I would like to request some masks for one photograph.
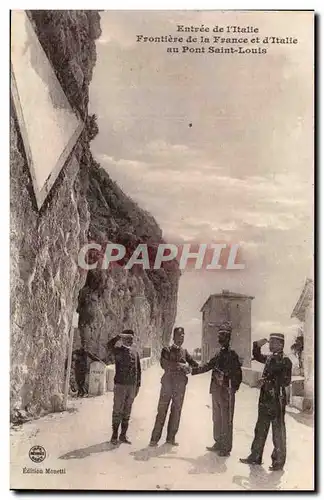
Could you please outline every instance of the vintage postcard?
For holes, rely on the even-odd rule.
[[[311,491],[315,489],[314,404],[314,11],[189,11],[12,10],[11,14],[10,113],[11,376],[10,387],[11,489],[163,491]]]

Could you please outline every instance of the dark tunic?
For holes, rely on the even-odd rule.
[[[107,346],[109,350],[113,353],[115,359],[115,363],[116,371],[114,381],[115,384],[124,385],[134,385],[139,387],[141,384],[141,369],[140,358],[138,353],[134,347],[129,348],[124,346],[119,347],[115,347],[116,343],[119,339],[118,335],[108,342]]]
[[[258,418],[254,432],[254,439],[251,446],[251,450],[250,459],[261,463],[265,444],[271,423],[272,427],[272,436],[274,448],[271,456],[273,466],[282,468],[286,460],[286,434],[285,421],[286,393],[285,388],[291,383],[292,363],[290,359],[282,353],[266,355],[261,353],[261,347],[254,341],[252,354],[255,360],[265,364],[262,376],[261,387],[258,408]]]
[[[279,403],[284,406],[287,404],[285,387],[289,386],[291,381],[292,363],[290,359],[282,353],[266,355],[261,353],[261,348],[254,341],[252,354],[255,360],[265,365],[262,376],[262,384],[260,392],[259,403],[271,416],[275,417],[281,409]]]
[[[186,385],[188,377],[185,372],[181,368],[178,364],[180,363],[184,365],[187,363],[193,368],[197,368],[199,365],[192,357],[185,348],[179,347],[172,345],[173,346],[164,347],[161,352],[160,364],[164,372],[161,382],[167,382],[173,380],[177,380],[179,383],[182,379]]]
[[[121,423],[121,433],[125,436],[128,426],[131,414],[133,402],[139,390],[141,383],[141,367],[139,354],[133,346],[129,347],[124,346],[118,347],[114,347],[120,337],[116,336],[109,341],[107,345],[108,349],[114,356],[115,361],[114,396],[112,419],[112,423],[114,438],[116,438],[119,426]]]
[[[212,370],[210,389],[212,396],[213,436],[217,449],[226,453],[230,453],[232,449],[233,439],[233,420],[235,404],[235,393],[239,388],[242,381],[242,375],[241,364],[238,356],[236,352],[228,347],[222,347],[216,355],[207,363],[197,368],[193,368],[192,373],[194,375],[207,372]],[[222,381],[217,381],[220,376]]]
[[[194,375],[204,373],[212,370],[212,373],[210,387],[210,393],[212,393],[219,387],[219,383],[217,381],[217,375],[221,372],[224,374],[222,386],[229,387],[229,380],[231,380],[231,386],[234,391],[238,390],[242,381],[242,375],[241,364],[238,355],[234,350],[224,347],[222,347],[216,355],[207,363],[197,368],[193,368],[192,373]]]

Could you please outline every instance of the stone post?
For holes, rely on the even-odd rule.
[[[103,395],[106,390],[106,366],[102,363],[96,361],[91,363],[90,367],[89,380],[89,396],[96,396]]]

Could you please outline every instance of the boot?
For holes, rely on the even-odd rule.
[[[116,445],[118,444],[118,432],[119,424],[113,424],[113,431],[112,435],[111,440],[110,439],[111,444]]]
[[[175,441],[175,438],[171,438],[167,437],[166,442],[168,444],[174,446],[179,446],[179,443]]]
[[[250,465],[261,465],[262,463],[262,459],[260,458],[254,458],[250,456],[246,458],[241,458],[239,459],[241,463],[247,464]]]
[[[269,468],[270,471],[282,471],[283,469],[283,465],[279,464],[272,464]]]
[[[126,434],[128,429],[128,422],[122,422],[121,427],[121,433],[119,437],[119,441],[126,444],[131,444],[131,442],[128,438]]]
[[[222,457],[226,457],[230,456],[230,452],[225,450],[219,450],[218,453],[219,456]]]
[[[216,452],[220,451],[220,447],[215,441],[214,445],[210,446],[208,446],[205,448],[209,451]]]

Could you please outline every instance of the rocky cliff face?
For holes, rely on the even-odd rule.
[[[62,171],[58,180],[40,212],[36,208],[30,176],[14,108],[12,106],[11,127],[11,327],[11,418],[15,421],[23,412],[32,416],[52,409],[53,396],[61,393],[68,337],[73,314],[77,307],[79,291],[85,283],[86,275],[76,264],[79,248],[86,242],[89,223],[89,213],[86,198],[86,191],[88,186],[89,142],[90,130],[86,127],[71,157]],[[33,11],[29,16],[34,24],[41,42],[74,109],[78,110],[87,124],[88,89],[95,60],[95,38],[100,35],[99,15],[80,12]],[[80,80],[71,85],[72,77],[67,64],[70,59],[74,61],[74,69],[78,68]]]
[[[117,265],[106,270],[101,268],[100,261],[97,269],[88,271],[86,283],[80,294],[79,307],[80,318],[79,322],[80,334],[89,349],[103,359],[106,355],[107,340],[127,327],[133,329],[136,337],[136,343],[140,350],[145,346],[152,347],[152,354],[156,355],[162,344],[169,341],[175,317],[179,275],[179,270],[176,261],[169,262],[163,269],[152,270],[157,244],[163,242],[161,231],[152,216],[142,210],[129,198],[123,193],[102,168],[94,162],[91,173],[88,195],[90,214],[89,239],[100,245],[104,250],[106,244],[110,242],[122,244],[127,250],[129,257],[140,243],[145,243],[149,251],[151,267],[143,271],[142,266],[135,266],[129,270]]]
[[[161,231],[151,216],[143,211],[122,192],[93,160],[89,144],[97,131],[94,117],[88,116],[88,90],[96,57],[95,39],[100,35],[100,16],[95,11],[33,11],[29,13],[44,49],[52,63],[61,84],[73,108],[78,111],[85,123],[85,128],[72,154],[39,213],[37,210],[25,154],[13,106],[11,116],[11,391],[11,420],[16,421],[53,410],[53,396],[62,393],[68,337],[74,311],[80,310],[80,333],[94,353],[104,355],[106,340],[122,328],[131,327],[137,332],[139,346],[152,345],[154,350],[169,339],[176,312],[176,298],[179,274],[177,266],[173,264],[166,270],[141,272],[137,270],[127,272],[119,267],[109,271],[85,271],[76,266],[79,250],[90,239],[99,242],[130,240],[130,246],[141,240],[156,244],[162,240]]]

